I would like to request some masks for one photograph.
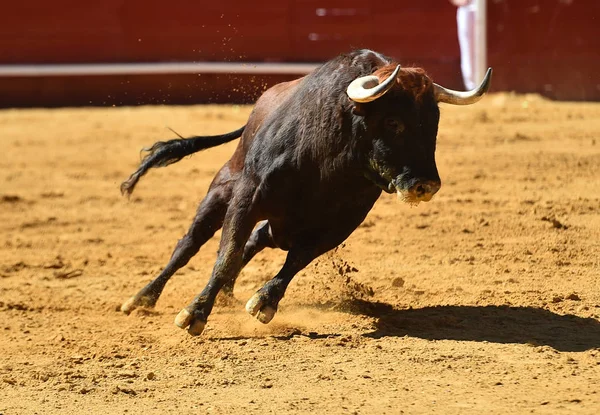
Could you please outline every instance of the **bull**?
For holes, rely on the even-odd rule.
[[[215,176],[186,234],[178,241],[170,260],[158,276],[122,305],[121,310],[129,315],[137,306],[153,307],[171,276],[188,262],[217,230],[222,228],[219,252],[210,278],[205,288],[175,317],[175,324],[192,335],[202,334],[219,291],[231,296],[235,281],[242,268],[259,252],[268,247],[287,251],[285,263],[278,273],[253,295],[246,304],[246,310],[264,324],[272,320],[289,284],[295,275],[317,257],[341,244],[362,222],[382,192],[395,193],[404,201],[411,204],[429,201],[440,188],[441,183],[435,161],[436,140],[440,115],[438,103],[463,105],[476,103],[490,88],[491,68],[479,87],[467,92],[454,91],[435,84],[421,68],[404,68],[384,55],[370,50],[358,50],[340,56],[324,64],[305,77],[273,86],[259,98],[245,126],[231,133],[215,136],[181,138],[153,144],[138,168],[121,186],[122,194],[130,195],[138,181],[150,168],[166,166],[196,152],[242,137],[232,156]]]

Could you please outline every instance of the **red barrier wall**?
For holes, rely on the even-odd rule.
[[[0,18],[0,64],[48,63],[207,61],[320,62],[355,48],[368,47],[392,56],[404,63],[422,65],[439,82],[455,88],[461,87],[458,44],[455,32],[455,9],[449,2],[434,0],[388,2],[384,1],[332,0],[265,0],[258,3],[239,0],[222,0],[217,2],[146,0],[104,0],[100,2],[24,0],[7,4]],[[265,85],[296,76],[233,76],[203,74],[197,75],[126,76],[62,78],[22,78],[0,79],[0,106],[45,105],[109,105],[158,103],[241,102],[252,102]],[[246,85],[242,91],[237,85]]]
[[[259,2],[232,0],[209,2],[194,0],[104,0],[100,2],[84,2],[73,0],[22,0],[4,4],[0,20],[0,64],[143,62],[186,61],[227,61],[312,62],[323,61],[353,48],[368,47],[392,56],[402,63],[423,66],[437,82],[456,89],[462,88],[454,6],[444,0],[398,1],[316,0],[266,0]],[[494,68],[493,90],[515,90],[521,92],[539,92],[558,99],[600,99],[600,87],[596,76],[600,71],[599,1],[594,0],[488,0],[488,28],[489,62]],[[0,106],[113,105],[162,103],[251,102],[269,84],[295,76],[255,76],[203,74],[191,75],[0,78]]]
[[[182,61],[323,61],[352,48],[365,47],[380,49],[399,58],[454,61],[458,58],[458,47],[455,37],[454,8],[447,1],[433,0],[410,1],[318,0],[263,0],[259,3],[240,0],[221,0],[217,2],[182,0],[167,2],[163,0],[104,0],[100,2],[83,2],[76,0],[22,0],[7,4],[0,18],[0,63],[26,63]]]
[[[489,64],[494,67],[494,75],[493,86],[494,90],[515,90],[521,92],[537,92],[556,99],[573,100],[600,100],[600,2],[596,0],[488,0],[488,56]]]

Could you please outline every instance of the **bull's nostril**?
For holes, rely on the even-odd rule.
[[[415,188],[415,191],[417,196],[421,196],[425,194],[426,193],[426,189],[424,185],[420,184]]]

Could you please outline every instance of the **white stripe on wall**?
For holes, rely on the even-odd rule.
[[[0,77],[38,77],[61,76],[139,75],[146,74],[150,75],[167,74],[196,74],[207,73],[218,74],[222,73],[237,74],[307,74],[316,68],[320,64],[314,63],[238,63],[196,62],[157,62],[155,63],[110,63],[88,64],[52,64],[0,65]]]

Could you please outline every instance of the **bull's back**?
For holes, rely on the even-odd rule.
[[[292,96],[298,85],[304,78],[300,78],[295,80],[277,84],[265,91],[257,101],[253,110],[250,115],[244,132],[236,150],[228,163],[231,170],[235,172],[240,172],[244,165],[244,161],[249,148],[256,134],[262,125],[265,119],[285,101]]]

